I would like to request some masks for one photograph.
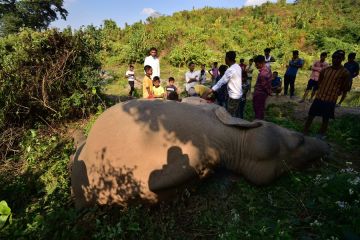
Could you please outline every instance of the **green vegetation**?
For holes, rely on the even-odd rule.
[[[359,2],[351,0],[300,0],[293,4],[286,4],[284,0],[277,3],[239,9],[222,9],[206,8],[198,10],[180,12],[158,18],[149,18],[146,23],[139,22],[121,29],[111,20],[106,20],[100,29],[91,26],[74,31],[68,28],[63,31],[51,30],[39,32],[25,28],[15,35],[7,33],[19,31],[18,27],[5,28],[6,19],[18,22],[16,16],[21,9],[13,12],[14,16],[4,15],[6,5],[1,3],[15,3],[26,8],[27,1],[0,1],[0,32],[8,35],[0,39],[0,212],[0,239],[345,239],[355,239],[360,236],[360,176],[359,171],[360,119],[359,115],[345,115],[331,122],[327,139],[333,150],[330,156],[303,172],[291,172],[268,187],[256,187],[249,184],[242,178],[220,169],[216,174],[198,185],[179,192],[178,197],[172,201],[155,207],[141,206],[118,207],[110,206],[97,206],[90,209],[76,210],[71,199],[69,168],[70,157],[74,150],[68,130],[81,126],[87,134],[95,120],[106,108],[117,101],[103,101],[103,91],[111,95],[127,95],[127,81],[124,77],[128,62],[135,63],[136,75],[139,80],[143,78],[142,62],[149,47],[155,46],[160,50],[162,74],[163,79],[173,75],[181,88],[188,61],[209,64],[215,60],[221,63],[226,50],[236,50],[241,57],[248,58],[262,53],[265,47],[273,47],[273,54],[277,60],[273,67],[282,74],[293,49],[299,49],[307,64],[299,73],[297,81],[297,95],[301,94],[308,79],[310,65],[322,51],[333,51],[339,48],[349,51],[359,52],[360,29]],[[298,107],[295,103],[269,104],[266,114],[266,120],[301,132],[304,120],[297,115]],[[352,91],[345,103],[349,106],[359,107],[360,92]],[[29,17],[22,20],[33,19],[33,25],[24,25],[34,29],[45,29],[49,22]],[[245,115],[249,121],[253,119],[252,105],[248,102]],[[100,78],[100,69],[105,69],[112,78]],[[49,4],[56,3],[61,9],[63,1],[45,1]],[[67,12],[63,9],[59,12],[64,18]],[[319,126],[316,122],[313,128],[314,133]],[[360,87],[356,79],[353,88]]]
[[[58,19],[58,15],[65,20],[68,13],[63,7],[64,0],[34,0],[30,1],[24,0],[0,0],[0,36],[5,36],[9,34],[18,32],[22,28],[27,27],[32,29],[41,30],[47,29],[50,23]]]

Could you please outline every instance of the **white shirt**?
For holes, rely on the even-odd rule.
[[[128,76],[128,81],[134,81],[135,80],[134,71],[132,71],[128,70],[127,72],[126,70],[126,76]]]
[[[158,58],[156,56],[155,58],[150,55],[151,56],[146,57],[144,62],[144,66],[148,65],[152,67],[153,73],[151,76],[151,78],[152,80],[154,76],[158,76],[160,79],[160,63]]]
[[[242,72],[241,67],[237,64],[235,63],[229,67],[226,71],[224,75],[212,88],[213,91],[216,91],[220,89],[222,85],[227,84],[227,88],[228,92],[230,98],[235,99],[240,99],[243,93],[242,90]]]
[[[270,54],[267,58],[265,55],[265,64],[271,71],[271,63],[273,62],[270,61],[272,56]]]
[[[193,87],[197,84],[198,84],[200,73],[199,71],[194,71],[192,72],[188,71],[187,73],[186,71],[185,77],[186,83],[185,88],[187,92],[191,87]],[[198,81],[194,82],[189,83],[190,79],[193,79],[194,78]]]

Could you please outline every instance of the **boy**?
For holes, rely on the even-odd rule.
[[[205,84],[206,82],[206,69],[205,71],[206,66],[207,65],[203,64],[202,63],[201,68],[199,79],[200,84]]]
[[[134,82],[136,78],[135,79],[134,67],[135,66],[131,65],[129,66],[129,70],[127,70],[125,75],[126,77],[127,79],[128,77],[128,81],[130,88],[129,97],[132,97],[134,90],[135,92]]]
[[[153,94],[154,98],[164,98],[165,94],[165,91],[163,87],[161,86],[160,85],[160,78],[158,76],[154,76],[153,83],[154,87],[153,85]]]
[[[148,65],[147,64],[144,68],[145,74],[143,81],[143,98],[148,99],[154,98],[153,97],[153,83],[151,79],[152,71],[152,67]]]
[[[166,86],[167,99],[170,100],[178,100],[178,92],[177,88],[174,84],[175,80],[173,77],[171,77],[168,79],[169,85]]]
[[[316,116],[322,116],[322,123],[321,127],[319,131],[319,138],[324,139],[328,126],[329,120],[334,118],[335,105],[339,95],[345,96],[349,86],[350,74],[346,68],[341,64],[345,57],[345,52],[342,50],[336,50],[332,56],[332,66],[324,69],[320,72],[319,79],[319,88],[316,94],[315,99],[312,104],[309,111],[307,120],[304,127],[304,134],[308,134],[312,122]]]
[[[210,90],[210,88],[204,85],[198,84],[193,87],[189,89],[189,96],[197,96],[203,99],[207,100],[211,100],[213,99],[212,95],[214,94],[207,94]]]
[[[292,59],[286,67],[287,67],[287,70],[284,77],[284,95],[287,96],[289,86],[290,84],[290,98],[292,98],[294,97],[295,87],[295,82],[298,69],[303,67],[304,62],[303,60],[299,58],[299,52],[298,50],[294,50]]]
[[[259,71],[259,73],[254,89],[253,102],[253,106],[255,114],[255,119],[261,120],[265,119],[264,118],[265,105],[267,97],[271,94],[271,83],[272,75],[271,71],[266,65],[265,61],[265,57],[261,55],[258,55],[254,60],[256,67]]]
[[[282,79],[278,76],[278,72],[274,70],[271,83],[271,87],[272,93],[275,93],[277,97],[280,92],[281,94],[282,88]]]
[[[312,89],[312,93],[310,99],[310,103],[315,95],[315,94],[318,89],[318,81],[320,73],[324,68],[328,67],[328,63],[324,61],[326,60],[327,54],[326,52],[322,52],[320,56],[320,60],[315,62],[314,63],[312,67],[312,72],[309,80],[303,98],[298,102],[300,103],[304,102],[307,96]]]

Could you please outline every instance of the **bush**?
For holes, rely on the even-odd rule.
[[[70,29],[60,32],[56,30],[51,30],[43,32],[37,32],[26,29],[15,35],[10,35],[0,40],[0,130],[7,124],[20,126],[26,124],[30,126],[39,121],[50,121],[81,116],[96,108],[97,96],[101,89],[99,73],[100,65],[97,55],[100,50],[100,43],[96,29],[90,27],[73,33]]]

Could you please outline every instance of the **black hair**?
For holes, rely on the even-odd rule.
[[[340,56],[342,59],[343,61],[345,58],[345,51],[343,50],[337,50],[333,53],[332,57],[334,57],[336,55]]]
[[[299,51],[297,50],[292,51],[293,54],[296,55],[294,54],[299,55]]]
[[[236,60],[236,52],[234,51],[228,51],[226,54],[226,58],[231,61],[235,62]]]
[[[259,55],[255,57],[254,60],[255,63],[264,63],[265,61],[265,57],[263,55]]]
[[[278,74],[278,72],[276,71],[272,72]]]
[[[240,62],[244,62],[245,61],[242,57],[242,59],[240,59]]]
[[[222,76],[223,74],[221,73],[225,73],[225,72],[228,68],[229,67],[225,65],[221,65],[219,68],[219,71]]]
[[[193,64],[196,64],[194,62],[190,62],[188,65],[189,67]]]
[[[129,68],[133,68],[134,66],[133,65],[129,65]]]
[[[323,57],[321,56],[325,56],[325,57],[329,54],[326,52],[322,52],[320,56]]]
[[[147,66],[144,66],[144,70],[145,72],[151,68],[153,68],[149,65],[145,65]]]
[[[348,56],[348,58],[353,59],[357,58],[356,57],[356,53],[355,52],[351,52]]]
[[[250,59],[248,60],[250,61],[254,61],[254,59],[252,58]]]
[[[270,48],[266,48],[265,47],[264,52],[271,52],[271,49]]]
[[[217,65],[218,65],[218,62],[215,62],[212,64]]]
[[[153,47],[151,48],[150,48],[149,52],[154,51],[158,52],[156,51],[158,51],[157,48]]]
[[[153,81],[160,81],[160,80],[159,76],[154,76],[153,79]]]
[[[169,77],[168,81],[171,82],[169,81],[174,81],[176,80],[172,77]]]

